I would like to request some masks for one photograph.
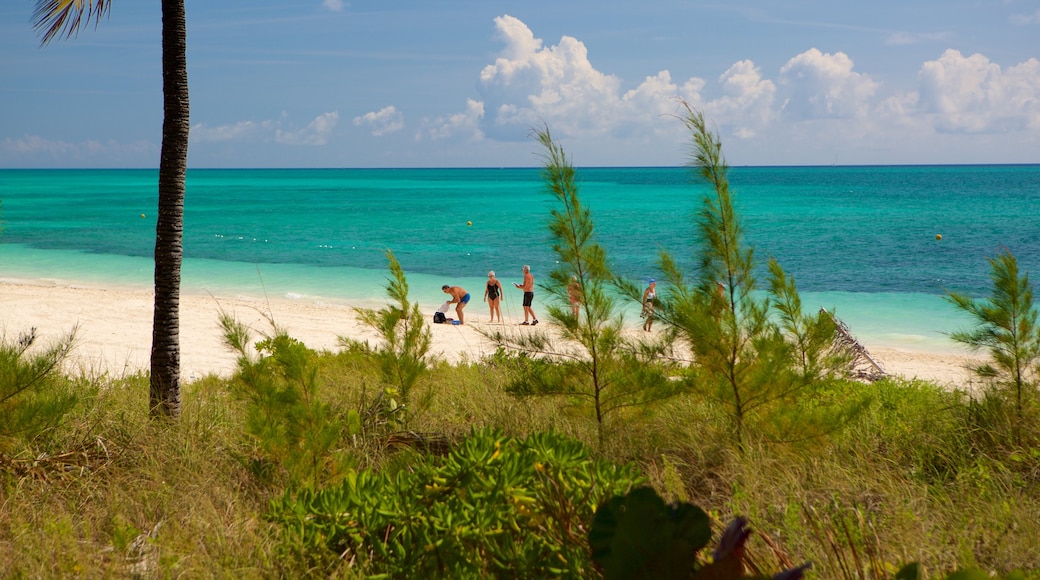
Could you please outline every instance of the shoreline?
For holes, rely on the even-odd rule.
[[[0,279],[0,331],[8,341],[35,326],[41,343],[49,343],[77,327],[76,345],[68,362],[69,369],[95,376],[105,373],[118,377],[149,369],[153,301],[151,289],[63,284],[45,280],[5,278]],[[265,314],[313,350],[339,350],[338,336],[374,342],[379,334],[359,321],[353,307],[380,308],[385,302],[365,299],[344,303],[285,298],[260,299],[244,296],[219,296],[201,293],[181,293],[180,331],[182,379],[187,383],[209,374],[230,376],[236,367],[235,355],[223,344],[218,316],[222,310],[233,314],[257,334],[271,330]],[[899,345],[866,342],[864,346],[889,374],[931,381],[950,388],[968,388],[971,377],[964,364],[981,358],[955,345],[938,353],[933,348],[918,350]],[[430,324],[432,335],[431,355],[450,362],[474,361],[495,352],[496,346],[476,329],[517,328],[518,318],[502,324],[489,325],[486,306],[474,301],[467,310],[469,324],[463,326]]]

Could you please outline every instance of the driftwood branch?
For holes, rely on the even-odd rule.
[[[826,313],[834,321],[836,328],[834,343],[834,348],[850,352],[853,356],[851,372],[852,376],[871,381],[876,381],[888,375],[882,365],[871,356],[866,348],[854,337],[846,324],[824,308],[820,308],[820,313]]]

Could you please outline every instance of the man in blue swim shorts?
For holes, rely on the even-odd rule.
[[[451,303],[455,303],[458,316],[459,323],[464,325],[464,317],[463,310],[470,300],[471,296],[466,290],[458,286],[443,285],[441,290],[452,297]]]

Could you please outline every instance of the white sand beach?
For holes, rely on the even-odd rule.
[[[77,327],[77,340],[70,363],[71,367],[93,375],[104,373],[116,376],[148,369],[152,319],[152,294],[150,290],[104,288],[57,285],[44,281],[19,280],[0,282],[0,330],[10,341],[33,326],[43,341],[53,340]],[[258,300],[245,298],[184,294],[181,298],[181,361],[183,380],[190,381],[211,373],[227,376],[234,370],[235,356],[223,345],[218,320],[221,311],[233,313],[237,319],[258,331],[269,331],[270,327],[264,315],[268,314],[292,336],[314,349],[337,350],[339,336],[375,341],[378,334],[358,321],[351,304],[327,304],[285,299]],[[871,355],[891,374],[928,380],[952,387],[967,385],[970,376],[964,365],[972,358],[962,351],[920,352],[878,344],[865,344]],[[449,361],[474,360],[495,351],[495,346],[476,330],[480,329],[515,328],[520,320],[506,321],[505,325],[488,325],[488,312],[483,304],[475,303],[466,309],[467,325],[432,325],[433,355]],[[369,302],[357,306],[378,307]]]

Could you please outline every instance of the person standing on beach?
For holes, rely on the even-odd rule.
[[[484,298],[484,301],[488,303],[490,311],[490,322],[494,322],[497,312],[499,324],[503,322],[500,307],[500,303],[503,295],[501,283],[495,276],[495,271],[489,271]]]
[[[568,296],[572,314],[576,319],[579,315],[582,292],[581,287],[576,276],[572,276],[571,281],[568,287]]]
[[[521,325],[537,325],[539,322],[532,308],[534,293],[534,277],[531,273],[529,264],[521,267],[524,277],[523,284],[514,283],[515,287],[523,291],[523,308],[525,320]],[[528,322],[529,318],[534,321]]]
[[[652,326],[654,311],[654,304],[656,297],[656,283],[655,279],[651,278],[643,295],[641,317],[646,319],[643,325],[643,330],[649,332]]]
[[[468,303],[471,297],[469,293],[464,289],[458,286],[442,285],[442,291],[452,296],[452,300],[448,303],[455,303],[459,322],[460,324],[464,324],[464,317],[463,310]]]

